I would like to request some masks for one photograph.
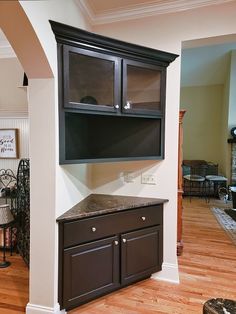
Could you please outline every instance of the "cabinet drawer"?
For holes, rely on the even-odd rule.
[[[162,205],[156,205],[158,206],[153,206],[141,208],[118,212],[110,214],[102,215],[94,217],[82,219],[72,222],[68,222],[64,224],[64,248],[102,238],[131,230],[135,230],[151,226],[162,224],[163,217],[162,210]]]

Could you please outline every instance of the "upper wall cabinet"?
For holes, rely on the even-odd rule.
[[[165,99],[166,87],[166,67],[175,59],[177,55],[109,38],[59,23],[50,21],[52,29],[56,37],[58,50],[59,107],[60,164],[71,163],[143,159],[164,159]]]
[[[142,114],[158,114],[163,113],[165,96],[165,68],[151,64],[117,57],[108,54],[96,52],[92,50],[83,49],[64,45],[62,58],[63,62],[64,103],[64,107],[69,108],[115,112]]]

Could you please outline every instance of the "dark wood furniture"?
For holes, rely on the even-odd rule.
[[[60,164],[145,159],[164,159],[165,97],[166,83],[166,67],[175,59],[177,55],[120,41],[55,22],[50,21],[52,29],[56,37],[58,49],[59,97],[59,127],[60,149]]]
[[[142,279],[150,277],[152,273],[161,270],[163,258],[163,204],[166,200],[147,198],[94,194],[93,193],[66,213],[57,219],[59,226],[59,302],[62,309],[68,310],[102,295],[130,284]]]
[[[186,112],[186,110],[180,110],[179,115],[179,132],[178,153],[178,190],[177,201],[178,199],[177,208],[177,254],[178,256],[182,254],[183,249],[182,230],[182,215],[183,207],[182,203],[183,191],[183,175],[182,171],[183,155],[183,119]]]

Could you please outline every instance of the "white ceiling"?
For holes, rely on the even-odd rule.
[[[221,4],[234,1],[236,0],[74,0],[87,17],[92,25],[101,24],[119,21],[151,16],[161,14],[170,13],[192,9],[205,6]]]

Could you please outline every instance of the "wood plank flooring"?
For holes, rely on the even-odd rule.
[[[213,297],[221,297],[225,298],[236,299],[236,246],[232,244],[225,232],[221,228],[209,209],[209,207],[215,204],[220,206],[223,204],[219,201],[211,201],[209,205],[202,199],[198,199],[192,198],[191,203],[187,197],[184,201],[184,206],[183,217],[184,223],[183,227],[184,253],[179,259],[180,279],[180,284],[173,284],[161,281],[156,281],[149,279],[118,291],[89,303],[69,312],[69,314],[155,314],[163,313],[176,314],[183,314],[202,313],[202,306],[205,301]],[[21,258],[15,254],[12,257],[6,256],[13,264],[9,267],[4,269],[0,269],[0,314],[19,314],[25,312],[25,307],[28,301],[28,270]]]
[[[24,262],[20,256],[13,253],[13,256],[9,256],[9,252],[7,252],[7,260],[11,262],[10,266],[6,268],[0,268],[0,314],[16,314],[25,313],[25,307],[28,302],[29,294],[29,272],[27,267]],[[2,259],[2,252],[0,252],[0,259]]]

